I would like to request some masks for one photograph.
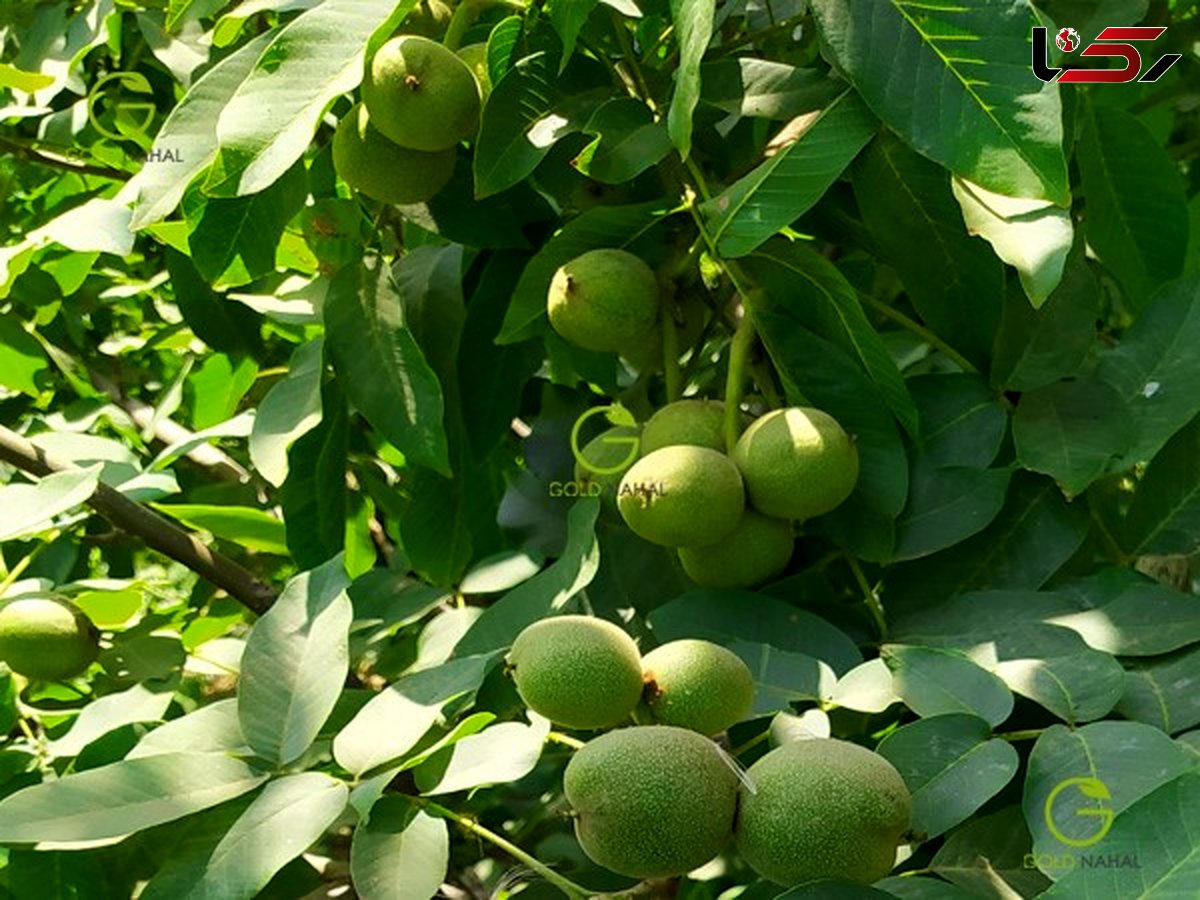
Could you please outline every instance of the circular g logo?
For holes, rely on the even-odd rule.
[[[1056,823],[1053,814],[1054,806],[1064,792],[1073,788],[1086,797],[1098,801],[1111,803],[1112,797],[1105,783],[1095,777],[1074,777],[1058,783],[1048,796],[1044,804],[1044,819],[1050,832],[1058,841],[1071,847],[1084,848],[1097,844],[1108,832],[1113,825],[1114,813],[1110,806],[1103,805],[1078,807],[1074,812],[1074,816],[1099,819],[1099,828],[1091,836],[1084,838],[1072,837],[1063,833]]]
[[[110,93],[117,94],[122,90],[141,95],[152,95],[151,85],[143,74],[136,72],[113,72],[100,79],[89,92],[87,98],[88,120],[101,135],[117,141],[135,140],[146,134],[152,121],[156,108],[153,102],[131,102],[119,100],[112,105],[114,120],[119,131],[115,131],[103,125],[96,110],[97,103],[105,93],[105,86],[116,82],[119,88],[109,88]]]
[[[579,434],[584,423],[595,416],[604,415],[613,426],[636,427],[636,421],[631,413],[619,404],[611,405],[594,407],[588,410],[576,420],[571,432],[571,446],[572,452],[580,467],[596,475],[606,475],[615,474],[622,471],[636,459],[639,451],[640,439],[636,435],[628,436],[608,436],[602,438],[602,443],[613,445],[626,445],[628,450],[623,459],[618,463],[606,466],[593,463],[586,459],[579,445]]]

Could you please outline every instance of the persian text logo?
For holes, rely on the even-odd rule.
[[[151,85],[143,74],[136,72],[117,71],[104,76],[92,87],[87,96],[87,113],[90,124],[103,136],[116,141],[134,141],[146,135],[152,123],[156,108],[154,102],[140,101],[133,102],[122,98],[125,92],[143,96],[152,95]],[[104,124],[97,110],[97,106],[110,108],[117,130]]]
[[[1090,847],[1102,840],[1112,827],[1114,816],[1111,806],[1112,796],[1105,783],[1098,778],[1087,776],[1066,779],[1058,783],[1048,796],[1043,807],[1044,819],[1052,836],[1065,845],[1077,848]],[[1089,836],[1081,837],[1066,834],[1059,825],[1054,816],[1056,804],[1061,811],[1073,798],[1078,803],[1078,795],[1097,801],[1098,805],[1078,805],[1073,812],[1075,817],[1096,819],[1100,824]],[[1073,790],[1073,796],[1065,793]]]
[[[1048,27],[1033,27],[1032,52],[1032,69],[1036,77],[1044,82],[1075,83],[1101,83],[1156,82],[1182,58],[1181,54],[1172,53],[1162,56],[1143,75],[1141,54],[1134,42],[1142,43],[1155,41],[1167,31],[1165,27],[1105,27],[1095,41],[1080,51],[1081,57],[1122,57],[1127,65],[1122,69],[1100,69],[1064,66],[1055,68],[1049,65]],[[1079,34],[1074,28],[1064,27],[1055,33],[1055,44],[1065,53],[1073,53],[1083,44]]]
[[[579,442],[581,430],[586,422],[594,417],[603,415],[611,425],[632,428],[636,428],[636,420],[629,411],[619,404],[591,407],[577,419],[572,429],[570,439],[572,452],[581,469],[596,475],[612,475],[623,471],[637,459],[640,447],[640,439],[636,434],[622,435],[605,435],[600,438],[600,444],[616,447],[623,446],[627,448],[618,461],[615,454],[605,454],[605,461],[589,460]]]

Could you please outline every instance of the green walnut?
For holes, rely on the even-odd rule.
[[[403,28],[409,33],[435,39],[442,37],[448,26],[454,10],[443,0],[420,0],[404,19]]]
[[[467,65],[475,77],[480,89],[481,98],[485,100],[490,93],[492,87],[487,56],[487,42],[480,42],[461,47],[456,53]]]
[[[449,180],[455,167],[456,151],[452,148],[436,152],[426,152],[404,148],[387,139],[372,126],[366,108],[358,103],[340,122],[333,138],[332,155],[334,166],[340,177],[352,188],[379,202],[401,205],[425,202],[442,189]]]
[[[522,631],[512,645],[507,661],[521,698],[529,708],[555,723],[569,728],[596,729],[612,727],[629,718],[641,697],[643,686],[640,653],[632,637],[613,623],[592,616],[568,615],[540,620]]]
[[[367,69],[362,88],[363,100],[375,128],[385,137],[402,147],[429,152],[445,150],[474,135],[479,124],[480,96],[475,77],[465,63],[451,51],[430,39],[416,35],[404,35],[387,41],[376,53]]]
[[[747,779],[755,788],[742,787],[735,833],[738,852],[760,876],[785,887],[821,879],[839,879],[868,885],[885,876],[893,867],[897,849],[909,827],[912,799],[898,771],[883,757],[856,744],[833,739],[811,739],[787,743],[763,756],[748,770]]]
[[[568,341],[582,348],[600,352],[620,352],[624,346],[637,342],[653,329],[659,310],[659,297],[657,281],[653,272],[645,262],[627,251],[613,248],[603,248],[586,252],[561,266],[553,276],[547,296],[547,307],[550,322],[555,331]]]
[[[576,482],[599,485],[602,499],[609,504],[615,504],[618,485],[624,475],[637,459],[641,431],[637,427],[617,426],[608,429],[590,441],[581,449],[575,465]]]
[[[755,684],[752,674],[742,659],[726,648],[706,640],[684,639],[667,643],[645,655],[642,662],[645,685],[643,710],[658,724],[681,727],[707,735],[718,734],[745,718],[751,709],[755,693]]]
[[[99,633],[88,617],[72,603],[56,598],[40,596],[13,599],[0,605],[0,658],[13,671],[31,679],[45,681],[60,681],[81,674],[97,658]]]
[[[660,878],[681,875],[711,860],[731,842],[739,778],[713,742],[694,731],[666,726],[636,726],[611,731],[589,742],[573,756],[564,773],[564,794],[574,810],[577,839],[588,857],[603,868],[634,878]]]
[[[655,412],[644,426],[641,446],[643,455],[671,445],[695,445],[725,451],[724,426],[724,405],[721,401],[702,399],[685,399],[668,404]]]
[[[744,491],[738,470],[728,456],[710,448],[685,445],[663,447],[644,456],[626,472],[618,489],[618,510],[629,528],[645,540],[668,547],[702,546],[716,543],[733,531],[744,513]]]
[[[793,554],[794,546],[793,526],[790,521],[767,516],[747,508],[737,526],[725,537],[712,545],[679,548],[678,555],[685,572],[698,586],[712,588],[751,588],[773,579],[785,570]]]
[[[755,420],[739,439],[732,455],[742,475],[751,505],[762,513],[779,518],[802,520],[829,512],[842,503],[851,493],[857,481],[859,470],[858,454],[854,443],[833,417],[817,409],[794,407],[773,411]]]

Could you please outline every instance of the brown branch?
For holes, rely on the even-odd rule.
[[[43,151],[10,139],[0,138],[0,150],[6,151],[30,162],[83,175],[91,175],[124,182],[131,177],[129,173],[113,168],[78,162],[69,157]]]
[[[102,482],[87,503],[115,526],[142,539],[147,545],[184,565],[240,601],[259,615],[269,609],[276,596],[274,589],[235,561],[208,547],[193,534],[168,518],[126,497]],[[71,463],[56,459],[7,427],[0,426],[0,459],[26,472],[40,477],[78,468]]]

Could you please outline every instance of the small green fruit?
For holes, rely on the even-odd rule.
[[[680,445],[662,448],[642,457],[624,476],[618,489],[618,508],[627,525],[644,540],[669,547],[698,546],[716,543],[734,530],[744,511],[744,492],[737,468],[725,454],[706,447]]]
[[[724,647],[705,640],[684,639],[667,643],[652,651],[642,659],[645,684],[644,701],[646,709],[655,722],[689,729],[707,735],[716,735],[745,718],[751,709],[755,692],[755,682],[749,669],[737,655]]]
[[[720,541],[708,546],[679,548],[678,553],[680,561],[687,575],[701,587],[718,588],[750,588],[766,582],[783,572],[792,557],[794,546],[793,526],[789,521],[766,516],[748,508],[733,531]]]
[[[47,681],[60,681],[82,673],[97,658],[99,633],[88,617],[74,605],[64,600],[48,597],[28,597],[14,599],[0,605],[0,657],[11,670],[31,679]]]
[[[420,0],[404,19],[402,27],[409,33],[439,40],[445,33],[453,14],[452,8],[443,0]]]
[[[463,60],[474,75],[480,88],[481,97],[485,100],[490,93],[492,87],[487,56],[487,42],[480,42],[461,47],[457,52],[458,57]]]
[[[617,488],[623,476],[638,458],[639,429],[635,427],[618,426],[608,429],[587,443],[580,451],[580,455],[589,463],[586,467],[578,458],[575,465],[575,478],[577,482],[600,485],[602,500],[615,505]]]
[[[382,135],[402,147],[429,152],[447,150],[477,131],[480,109],[479,89],[474,76],[466,64],[447,48],[425,37],[405,35],[390,40],[378,50],[367,69],[362,88],[362,95],[372,123]]]
[[[854,489],[859,473],[858,453],[853,442],[835,419],[818,409],[794,407],[770,412],[753,422],[739,440],[733,452],[733,458],[741,472],[751,504],[762,513],[779,518],[801,520],[827,513],[842,503]]]
[[[756,789],[742,788],[735,832],[738,852],[761,877],[786,886],[822,879],[840,879],[868,885],[885,876],[894,865],[897,848],[909,826],[912,799],[901,776],[885,758],[858,745],[834,739],[811,739],[788,743],[766,754],[751,767],[746,776]]]
[[[658,286],[653,271],[639,257],[620,249],[604,248],[586,252],[560,267],[552,279],[547,298],[547,307],[551,325],[563,338],[582,348],[601,352],[620,351],[623,346],[635,342],[652,330],[659,312]]]
[[[720,451],[725,449],[723,426],[724,420],[724,405],[721,401],[700,399],[685,399],[668,404],[655,412],[644,426],[641,448],[644,455],[667,446],[678,445],[690,445],[706,447]]]
[[[528,707],[555,723],[569,728],[596,729],[612,727],[629,718],[641,695],[643,686],[640,653],[632,637],[613,623],[591,616],[569,615],[540,620],[524,629],[513,643],[508,659],[519,694]]]
[[[358,103],[340,122],[333,139],[332,155],[335,168],[341,178],[354,189],[379,202],[401,205],[425,202],[442,189],[449,180],[455,167],[456,152],[453,148],[431,153],[403,148],[388,140],[372,126],[366,108]]]
[[[621,728],[592,740],[574,755],[564,774],[564,792],[576,815],[576,835],[586,855],[597,864],[620,874],[642,879],[679,876],[709,861],[730,843],[739,779],[712,741],[690,730],[663,726]]]

